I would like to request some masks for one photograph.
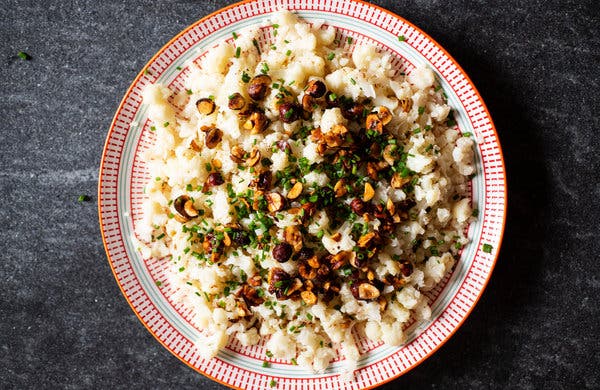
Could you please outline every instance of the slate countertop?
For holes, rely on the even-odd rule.
[[[0,233],[0,387],[13,389],[36,388],[222,388],[181,363],[149,335],[122,297],[106,260],[97,222],[96,193],[98,167],[108,126],[124,92],[148,59],[174,35],[199,18],[229,3],[225,1],[47,1],[7,1],[0,3]],[[470,76],[489,107],[498,130],[506,160],[509,185],[509,212],[503,247],[490,284],[471,316],[445,346],[419,366],[382,389],[600,388],[600,335],[599,154],[600,11],[593,1],[379,1],[373,2],[401,15],[423,29],[449,51]],[[16,55],[20,50],[32,55],[26,62]],[[79,194],[91,195],[91,201],[78,203]]]

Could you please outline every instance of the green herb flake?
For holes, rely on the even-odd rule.
[[[352,78],[350,78],[350,80],[351,84],[356,85],[356,81]]]
[[[192,95],[193,93],[191,89],[187,89],[186,92],[188,95]]]
[[[330,61],[334,59],[335,55],[336,54],[332,52],[328,54],[327,59]]]
[[[400,35],[399,37],[398,35],[398,39],[400,42],[404,42],[406,39],[404,35]]]
[[[236,49],[235,56],[237,58],[239,58],[241,53],[241,47],[237,47]]]
[[[78,200],[79,203],[85,202],[90,200],[90,197],[87,195],[79,195]]]
[[[22,51],[19,51],[17,54],[19,58],[23,59],[21,60],[26,60],[26,61],[31,59],[31,56],[28,54]]]
[[[353,40],[353,38],[351,37],[347,37],[347,42],[348,44],[352,44]]]
[[[293,358],[292,357],[291,362],[293,365],[298,365],[298,364],[295,358]]]
[[[491,253],[493,248],[493,246],[487,243],[484,243],[482,247],[483,252],[487,253]]]
[[[269,69],[269,68],[267,63],[263,63],[261,69],[261,73],[266,74],[268,73]]]
[[[313,319],[313,317],[311,313],[307,313],[306,315],[309,321],[312,321]]]
[[[155,126],[151,126],[150,129],[150,131],[156,131],[156,127]]]
[[[163,125],[163,127],[168,127],[170,123],[168,122],[164,122]]]
[[[245,72],[243,72],[242,76],[242,80],[244,83],[248,83],[250,80],[251,79],[249,75]]]
[[[181,66],[177,66],[176,69],[176,70],[181,71],[182,70]]]
[[[270,387],[276,387],[278,383],[277,382],[276,380],[272,379],[269,384]]]
[[[232,35],[234,39],[237,39],[238,38],[238,34],[236,32],[232,32]]]
[[[252,42],[257,51],[260,56],[261,53],[260,48],[257,40],[255,39],[254,38]]]
[[[265,353],[268,358],[272,358],[273,356],[272,352],[268,350],[267,349],[266,353]]]
[[[287,55],[285,56],[290,56],[292,52],[291,50],[287,50],[285,54]]]
[[[279,28],[279,24],[272,24],[272,27],[276,29]]]
[[[158,280],[156,281],[155,282],[156,286],[160,287],[162,284],[163,283],[159,280]]]
[[[418,106],[418,114],[421,115],[425,112],[425,108],[424,106],[420,106],[419,108]]]
[[[262,366],[263,367],[267,368],[268,367],[270,366],[270,363],[266,361],[263,361]]]

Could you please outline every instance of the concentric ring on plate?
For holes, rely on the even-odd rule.
[[[171,300],[167,286],[157,286],[154,281],[162,279],[165,269],[160,259],[142,259],[131,241],[134,225],[139,219],[147,173],[139,154],[153,142],[152,133],[149,128],[146,109],[141,103],[141,90],[150,83],[161,82],[176,90],[182,88],[181,81],[187,70],[184,65],[190,60],[201,57],[211,48],[245,26],[264,23],[270,12],[281,8],[283,4],[266,1],[253,1],[233,5],[203,19],[188,28],[166,45],[148,64],[131,86],[116,114],[107,138],[100,171],[99,190],[99,213],[103,237],[110,264],[124,295],[142,322],[165,347],[191,367],[220,382],[232,387],[270,388],[273,380],[280,386],[312,388],[329,387],[362,388],[376,386],[402,374],[422,361],[448,339],[464,320],[480,296],[491,273],[499,248],[504,226],[506,194],[504,167],[499,142],[490,117],[479,95],[466,75],[441,47],[410,23],[380,8],[362,2],[308,2],[299,9],[291,2],[285,7],[296,12],[305,20],[322,19],[357,40],[369,41],[400,59],[408,71],[416,64],[425,64],[434,69],[450,103],[457,112],[456,119],[462,132],[471,132],[476,139],[478,172],[472,181],[473,203],[479,210],[480,219],[471,225],[468,232],[471,242],[464,250],[456,267],[429,296],[433,314],[430,321],[412,324],[407,330],[407,343],[398,349],[362,342],[360,349],[362,354],[354,382],[342,384],[338,375],[341,362],[335,363],[320,376],[274,360],[269,367],[262,367],[265,353],[258,348],[242,348],[234,343],[221,352],[216,359],[202,360],[193,341],[199,332],[189,322],[189,314]]]

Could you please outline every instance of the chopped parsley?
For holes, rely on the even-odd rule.
[[[487,253],[491,253],[493,248],[492,245],[488,244],[489,243],[484,243],[482,247],[483,252]]]
[[[399,37],[398,35],[398,39],[400,42],[404,42],[406,39],[404,35],[400,35]]]
[[[276,387],[277,385],[277,381],[273,379],[272,379],[269,384],[271,388],[272,387]]]
[[[269,69],[269,68],[267,63],[263,63],[261,69],[261,73],[266,74],[268,73]]]
[[[22,51],[19,51],[17,54],[19,58],[23,59],[21,60],[26,60],[26,61],[31,59],[32,57],[28,54]]]
[[[245,72],[243,72],[242,76],[242,80],[244,83],[248,83],[250,80],[251,79],[249,75]]]
[[[347,42],[348,44],[352,44],[353,40],[353,38],[351,37],[347,37]]]
[[[90,200],[90,197],[87,195],[79,195],[78,200],[79,203],[85,202]]]
[[[335,55],[336,54],[332,52],[328,54],[327,59],[330,61],[334,59]]]
[[[239,58],[241,53],[241,47],[238,46],[236,49],[235,56],[237,58]]]

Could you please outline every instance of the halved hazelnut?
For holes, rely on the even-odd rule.
[[[356,102],[352,102],[352,103],[345,105],[342,108],[342,114],[346,119],[351,120],[356,120],[362,117],[364,109],[364,105],[362,103]]]
[[[236,307],[235,312],[240,318],[247,317],[252,315],[252,313],[248,308],[245,302],[239,301],[236,302]]]
[[[221,130],[215,127],[216,128],[212,128],[206,135],[205,138],[205,142],[206,146],[210,149],[214,148],[221,142],[223,134]]]
[[[367,115],[365,125],[367,130],[370,130],[375,131],[380,134],[382,134],[383,130],[383,124],[377,113],[371,113]]]
[[[357,299],[366,300],[371,300],[379,298],[380,292],[374,285],[368,282],[364,281],[356,284],[352,286],[351,290],[353,294]]]
[[[368,212],[368,208],[366,204],[360,199],[356,198],[351,201],[350,206],[352,210],[352,211],[358,215],[362,215]]]
[[[392,119],[392,115],[390,111],[387,107],[383,106],[379,106],[377,110],[377,115],[378,117],[381,121],[383,125],[387,125]]]
[[[244,98],[241,94],[237,92],[229,96],[228,108],[234,110],[240,110],[244,107],[246,102]]]
[[[213,113],[216,107],[216,106],[213,100],[209,98],[202,98],[197,101],[196,102],[196,106],[199,112],[204,115],[209,115]]]
[[[261,154],[259,150],[256,148],[255,148],[251,151],[250,155],[246,161],[246,165],[250,167],[254,166],[259,162],[261,158]]]
[[[270,89],[270,87],[272,80],[270,76],[266,75],[260,75],[253,77],[248,86],[248,94],[254,101],[259,101],[265,98],[267,94]]]
[[[371,200],[374,197],[375,193],[375,192],[371,184],[367,182],[364,186],[363,201],[367,202]]]
[[[403,177],[398,173],[394,173],[394,174],[391,179],[390,184],[394,189],[399,189],[410,182],[411,179],[408,177]]]
[[[246,153],[244,149],[239,146],[233,146],[231,149],[230,153],[230,157],[232,161],[238,164],[240,164],[244,162],[244,158]]]
[[[385,297],[381,296],[377,299],[377,303],[379,304],[380,310],[380,311],[384,311],[386,309],[387,305],[387,301]]]
[[[367,175],[370,179],[374,180],[378,180],[379,178],[377,166],[377,164],[373,162],[368,162],[367,165]]]
[[[304,302],[308,305],[312,305],[316,304],[317,300],[317,296],[311,291],[306,290],[301,292],[301,297]]]
[[[409,97],[404,98],[399,100],[399,106],[403,109],[401,110],[407,113],[411,110],[413,103],[412,99]]]
[[[290,225],[285,228],[283,234],[284,240],[292,246],[295,252],[299,252],[303,244],[302,235],[297,225]]]
[[[287,197],[289,199],[296,199],[302,193],[303,187],[302,183],[299,181],[297,181],[288,192]]]
[[[331,266],[331,270],[337,270],[346,265],[355,254],[353,251],[340,251],[329,259]]]
[[[238,294],[238,295],[242,297],[248,306],[256,306],[264,303],[264,298],[260,297],[256,289],[249,284],[243,284]]]
[[[324,83],[320,80],[311,80],[307,85],[305,91],[306,94],[310,96],[315,98],[319,98],[323,96],[324,95],[326,91],[326,87]]]
[[[400,263],[400,271],[404,277],[407,277],[411,275],[413,271],[413,267],[414,268],[412,264],[409,260],[402,260]]]
[[[318,104],[315,98],[307,94],[305,94],[302,98],[302,107],[304,111],[312,113],[317,106],[318,108]]]
[[[341,178],[343,179],[338,180],[334,186],[334,187],[335,198],[344,196],[347,192],[346,183],[345,179]]]
[[[198,210],[196,210],[191,199],[188,195],[182,195],[174,200],[173,204],[176,212],[175,218],[180,222],[186,222],[191,219],[196,217],[199,215]]]
[[[320,263],[317,255],[313,255],[313,256],[306,260],[307,264],[312,268],[314,269],[318,269],[320,267]]]
[[[262,278],[259,273],[249,278],[248,279],[247,281],[250,286],[258,287],[259,286],[262,284]]]
[[[282,210],[285,204],[285,198],[280,194],[276,192],[271,192],[267,194],[266,193],[267,206],[268,210],[273,213]]]
[[[251,131],[251,134],[258,134],[263,132],[267,128],[270,123],[269,119],[267,118],[265,114],[259,111],[254,111],[256,112],[251,113],[246,121],[243,125],[244,128]]]

